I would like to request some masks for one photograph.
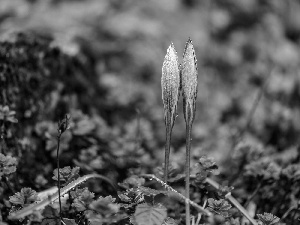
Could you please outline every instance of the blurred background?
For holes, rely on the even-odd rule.
[[[105,171],[115,177],[124,176],[125,170],[139,165],[148,168],[161,165],[164,152],[165,131],[161,95],[161,67],[168,47],[173,41],[180,59],[189,36],[193,40],[198,62],[198,93],[196,117],[193,129],[193,153],[194,159],[203,154],[211,155],[220,163],[227,160],[240,140],[266,146],[279,154],[289,152],[288,156],[295,153],[299,144],[300,121],[299,117],[300,99],[299,51],[300,31],[300,2],[295,0],[227,0],[223,1],[213,0],[113,0],[109,1],[89,0],[0,0],[0,51],[1,105],[7,105],[17,113],[18,124],[7,127],[2,148],[4,152],[13,152],[21,158],[25,169],[21,172],[32,174],[32,180],[43,185],[55,166],[54,160],[56,143],[55,136],[57,121],[67,113],[72,117],[71,130],[62,137],[62,166],[73,163],[88,171]],[[182,98],[178,107],[178,115],[173,132],[171,161],[182,167],[185,145],[185,124],[182,113]],[[37,179],[33,169],[40,171]]]

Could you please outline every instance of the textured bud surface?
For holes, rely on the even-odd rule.
[[[174,47],[173,42],[169,47],[163,63],[162,70],[162,76],[161,80],[162,90],[162,98],[164,106],[164,114],[166,126],[169,123],[173,124],[176,116],[177,104],[179,96],[180,78],[180,74],[178,60],[177,53]]]
[[[192,123],[194,119],[195,115],[195,109],[197,93],[197,74],[198,76],[197,67],[197,62],[193,45],[191,39],[189,39],[186,44],[183,59],[181,70],[181,77],[182,87],[184,114],[185,119],[187,123]]]

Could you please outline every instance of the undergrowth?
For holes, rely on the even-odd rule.
[[[190,167],[191,137],[192,124],[195,116],[195,105],[197,90],[197,68],[195,54],[191,40],[188,41],[183,59],[183,65],[179,66],[177,54],[173,45],[169,47],[163,68],[162,83],[166,130],[165,164],[161,167],[150,161],[156,158],[151,152],[153,148],[150,121],[142,121],[145,129],[140,129],[140,121],[137,128],[135,121],[122,127],[107,123],[106,117],[113,111],[113,107],[104,101],[101,110],[92,107],[96,96],[105,96],[106,90],[100,93],[95,86],[92,73],[83,62],[83,58],[67,56],[58,48],[50,46],[51,40],[20,34],[12,42],[2,42],[0,46],[1,90],[0,120],[1,130],[0,176],[1,180],[1,211],[0,224],[74,224],[101,224],[168,225],[175,224],[210,225],[217,224],[236,225],[249,224],[258,225],[285,224],[299,224],[299,214],[300,178],[299,151],[294,152],[290,158],[286,159],[278,152],[261,144],[248,143],[241,141],[233,145],[233,150],[223,170],[219,170],[218,162],[209,156],[199,155],[195,164]],[[185,169],[172,163],[171,146],[171,133],[177,114],[177,104],[180,91],[184,94],[184,115],[187,125]],[[63,119],[57,126],[56,121]],[[91,76],[86,76],[87,71]]]

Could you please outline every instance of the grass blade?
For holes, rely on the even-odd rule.
[[[60,197],[58,196],[63,196],[64,195],[77,186],[88,180],[92,178],[95,178],[103,180],[109,183],[116,190],[117,190],[114,184],[107,178],[101,175],[97,174],[90,174],[79,178],[76,180],[72,182],[60,190],[60,194],[57,192],[47,198],[36,204],[32,204],[18,211],[14,212],[9,215],[8,219],[13,220],[15,220],[23,218],[33,213],[34,211],[43,209],[43,208],[52,203]]]

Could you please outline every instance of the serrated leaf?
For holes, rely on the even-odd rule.
[[[137,225],[160,225],[163,223],[167,216],[167,210],[163,205],[159,204],[154,205],[150,205],[146,203],[145,203],[137,206],[134,214],[134,218]]]
[[[20,192],[15,193],[14,195],[9,197],[9,201],[14,204],[17,205],[22,205],[22,206],[30,204],[39,200],[38,196],[36,191],[31,189],[32,188],[22,188]]]
[[[77,211],[83,211],[87,209],[89,204],[93,201],[95,196],[94,193],[90,192],[88,189],[84,189],[81,193],[74,201],[72,204],[72,206],[76,208]]]
[[[257,217],[260,218],[258,219],[262,221],[264,225],[272,225],[278,222],[279,222],[280,218],[270,213],[263,212],[265,213],[263,214],[257,214]]]
[[[42,213],[42,214],[44,217],[44,218],[41,224],[44,225],[54,225],[61,224],[58,211],[50,206],[46,206]]]
[[[60,225],[62,224],[59,218],[47,218],[43,219],[43,220],[41,224],[42,225]]]
[[[147,187],[141,186],[137,189],[140,191],[145,195],[150,196],[155,196],[159,194],[165,194],[165,195],[169,192],[162,190],[158,190]]]
[[[1,167],[0,174],[0,180],[3,175],[8,175],[16,171],[17,161],[16,157],[6,156],[1,153],[0,154],[0,169]],[[1,109],[1,104],[0,107]],[[1,117],[1,114],[0,116]],[[1,118],[0,119],[1,121]]]
[[[91,209],[94,211],[106,216],[117,213],[119,211],[119,207],[121,207],[117,204],[113,202],[115,202],[115,198],[112,198],[112,196],[101,197],[101,195],[97,200],[93,201],[89,206],[89,209]]]
[[[187,123],[190,124],[193,122],[195,115],[195,111],[197,92],[197,77],[198,73],[197,68],[197,62],[195,54],[195,51],[191,40],[190,37],[186,44],[183,59],[181,70],[181,77],[182,91],[183,99],[184,117]]]
[[[61,168],[59,169],[60,177],[60,181],[65,182],[63,186],[64,186],[70,183],[78,178],[79,178],[79,172],[80,168],[78,167],[71,168],[70,166],[65,166],[67,167]],[[54,176],[51,178],[57,181],[58,179],[58,169],[55,169],[53,172]]]

